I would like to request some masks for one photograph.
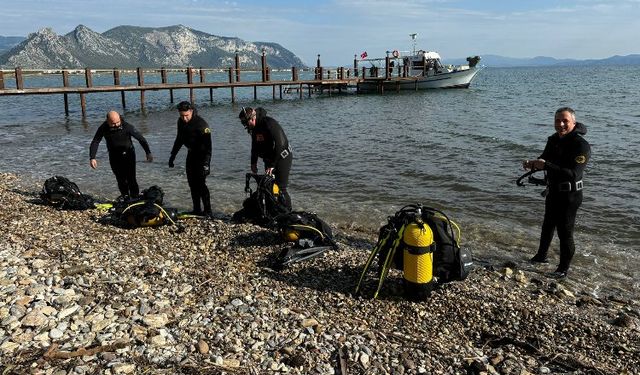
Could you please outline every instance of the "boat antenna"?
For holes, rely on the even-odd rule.
[[[415,56],[416,50],[416,38],[418,34],[417,33],[413,33],[408,35],[412,38],[413,46],[413,53]]]

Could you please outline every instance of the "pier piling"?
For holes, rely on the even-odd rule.
[[[357,93],[361,92],[360,84],[364,82],[373,83],[379,93],[384,93],[385,88],[397,91],[405,80],[417,84],[417,78],[408,77],[408,67],[402,64],[392,65],[389,54],[384,59],[378,59],[380,66],[359,67],[359,55],[354,55],[353,68],[337,67],[322,67],[320,54],[317,55],[316,65],[308,79],[301,79],[301,67],[292,66],[290,78],[284,78],[281,74],[274,79],[272,75],[273,70],[268,64],[266,52],[264,48],[260,57],[260,66],[244,71],[259,72],[260,77],[253,81],[242,80],[241,73],[242,69],[240,55],[236,51],[232,64],[226,69],[208,69],[204,67],[168,68],[146,68],[138,67],[132,70],[120,68],[100,69],[85,68],[79,69],[67,69],[23,70],[20,66],[10,70],[0,70],[0,96],[15,95],[39,95],[62,94],[64,98],[64,115],[69,116],[69,94],[78,94],[83,117],[87,114],[86,94],[113,92],[119,92],[122,108],[127,109],[126,91],[140,91],[140,109],[146,111],[145,91],[169,90],[169,102],[174,103],[174,90],[189,89],[189,100],[194,104],[196,100],[196,89],[209,89],[209,101],[213,102],[213,90],[219,88],[230,88],[232,104],[236,102],[236,88],[253,88],[253,100],[258,100],[258,87],[272,87],[272,99],[283,99],[284,94],[290,94],[297,90],[299,99],[303,99],[305,87],[309,98],[314,93],[332,95],[353,87]],[[46,87],[25,87],[24,75],[62,75],[62,85]],[[94,82],[94,77],[103,77],[104,73],[113,76],[112,84],[103,84],[104,80]],[[84,74],[84,84],[74,84],[75,80],[70,76]],[[7,78],[15,78],[15,88],[7,88]],[[134,75],[138,84],[128,84],[127,75]],[[160,83],[145,83],[145,74],[151,74],[151,81]],[[206,77],[212,71],[223,76]],[[380,70],[384,61],[385,72],[380,76]],[[195,68],[200,78],[194,81]],[[158,73],[160,80],[154,79]],[[177,74],[184,78],[176,79]]]

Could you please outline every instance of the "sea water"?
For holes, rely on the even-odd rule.
[[[309,95],[285,91],[282,100],[270,87],[258,89],[258,101],[253,101],[253,88],[236,89],[236,103],[232,105],[229,89],[216,89],[211,102],[208,89],[195,91],[199,114],[211,124],[213,139],[212,174],[208,179],[214,210],[229,214],[240,208],[244,197],[244,178],[249,169],[250,138],[237,119],[241,106],[262,106],[282,125],[295,152],[289,188],[295,210],[313,211],[338,228],[363,228],[373,235],[386,218],[405,204],[420,203],[445,211],[462,229],[462,245],[471,249],[478,264],[502,265],[511,262],[541,275],[554,270],[559,258],[557,238],[550,249],[551,264],[537,267],[525,262],[536,252],[544,209],[540,186],[517,187],[514,180],[523,173],[521,160],[537,158],[552,133],[554,110],[565,105],[575,108],[578,120],[586,125],[593,154],[584,177],[584,201],[578,213],[575,232],[576,250],[568,282],[578,283],[594,295],[640,296],[640,173],[638,133],[640,129],[640,66],[606,66],[594,67],[484,68],[469,89],[459,89],[377,94]],[[147,138],[155,158],[153,163],[145,163],[143,149],[136,143],[138,181],[142,189],[155,184],[163,188],[167,205],[189,210],[191,202],[184,168],[185,148],[180,151],[173,170],[166,166],[176,133],[177,114],[167,91],[146,92],[146,110],[141,112],[138,93],[126,93],[128,109],[121,109],[120,93],[87,94],[88,117],[81,118],[78,95],[69,95],[71,115],[64,117],[62,95],[13,97],[0,97],[0,171],[17,173],[39,184],[52,175],[64,175],[76,182],[84,193],[111,199],[119,195],[103,141],[99,148],[97,171],[89,167],[89,143],[108,109],[116,109]],[[51,85],[53,78],[28,77],[26,87]],[[175,102],[189,99],[189,90],[174,90]],[[96,75],[93,84],[108,84],[112,78]]]

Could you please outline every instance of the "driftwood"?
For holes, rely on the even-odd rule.
[[[118,349],[124,348],[129,345],[129,342],[123,341],[117,341],[112,344],[106,345],[102,345],[91,348],[80,348],[74,351],[58,351],[59,344],[52,344],[44,354],[43,356],[45,360],[58,359],[66,359],[83,356],[89,356],[94,355],[98,353],[105,352],[112,352]]]
[[[338,356],[340,372],[341,375],[348,375],[347,358],[346,348],[344,346],[338,349]]]

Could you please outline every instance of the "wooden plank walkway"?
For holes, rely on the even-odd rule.
[[[241,69],[238,53],[235,57],[235,66],[227,69],[196,68],[192,67],[177,69],[155,68],[151,69],[137,68],[133,70],[117,69],[68,69],[24,70],[19,67],[12,70],[0,70],[0,96],[33,95],[64,95],[64,113],[69,116],[69,104],[68,95],[79,95],[82,115],[86,116],[86,95],[92,93],[120,92],[122,108],[126,108],[125,92],[139,92],[141,110],[145,109],[145,91],[169,90],[171,104],[174,102],[173,90],[190,89],[190,102],[195,102],[195,89],[209,89],[209,97],[213,102],[213,89],[231,89],[231,101],[235,102],[235,89],[240,88],[253,87],[253,96],[256,101],[259,87],[272,87],[273,99],[277,98],[276,91],[280,92],[278,98],[283,99],[283,90],[289,93],[297,91],[302,100],[305,87],[309,97],[315,92],[332,94],[332,92],[354,89],[358,92],[359,84],[365,81],[374,82],[407,80],[416,80],[413,77],[409,78],[398,69],[397,77],[392,75],[392,70],[387,68],[383,77],[378,77],[378,68],[362,69],[361,74],[357,67],[357,61],[355,57],[353,70],[342,67],[328,69],[321,66],[319,54],[312,79],[300,79],[300,68],[291,67],[291,79],[271,80],[272,70],[267,64],[267,56],[263,51],[260,70]],[[62,86],[38,87],[25,87],[25,76],[56,77],[57,82],[61,82]],[[106,74],[112,76],[112,84],[94,85],[94,74],[99,74],[103,81]],[[240,73],[260,73],[261,81],[243,81]],[[70,76],[84,75],[83,85],[71,85]],[[123,77],[135,75],[135,84],[123,84]],[[183,82],[169,82],[170,75],[175,78],[175,74],[186,74],[182,77]],[[217,81],[207,81],[207,74],[218,73]],[[5,88],[8,76],[15,83],[15,88]],[[145,79],[151,78],[155,83],[145,83]],[[227,75],[222,82],[220,74]],[[385,65],[389,67],[388,57]],[[368,70],[370,75],[366,77]]]

